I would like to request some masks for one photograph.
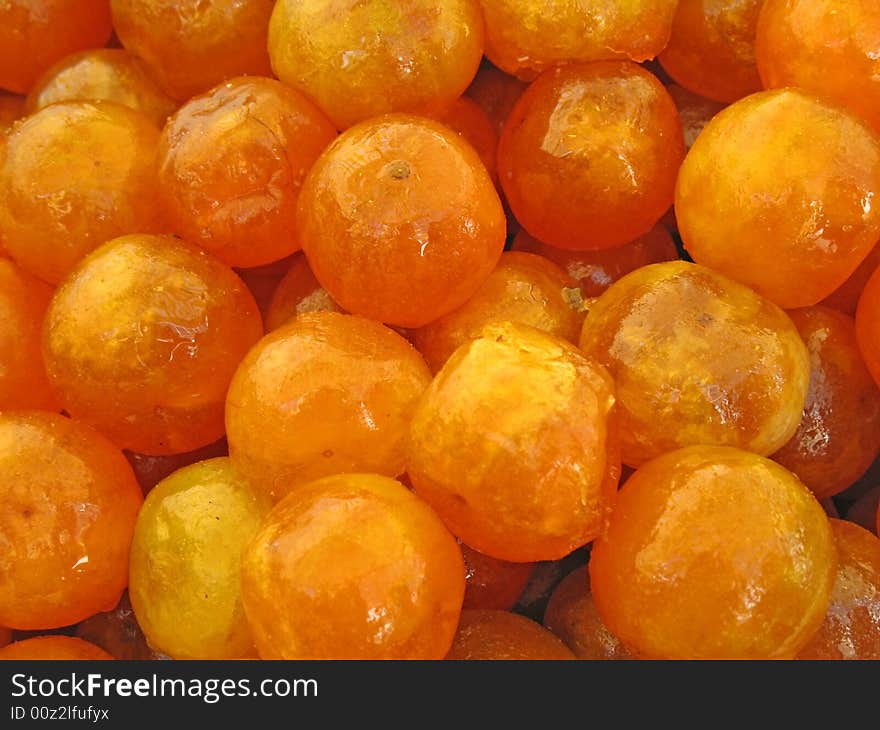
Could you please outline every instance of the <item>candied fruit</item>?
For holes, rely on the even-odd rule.
[[[49,307],[44,327],[43,352],[49,378],[67,412],[93,425],[122,448],[144,454],[163,455],[186,452],[210,444],[223,435],[226,391],[236,367],[262,333],[262,322],[255,302],[241,280],[219,260],[190,245],[171,237],[132,235],[110,241],[87,257],[59,287]]]
[[[842,312],[851,316],[855,316],[859,299],[871,276],[880,265],[880,243],[877,243],[868,255],[844,283],[822,301],[822,304]]]
[[[18,641],[0,649],[0,660],[15,661],[54,660],[114,660],[113,656],[94,644],[79,638],[62,635],[48,635],[35,637]]]
[[[404,473],[405,438],[416,403],[430,383],[430,373],[421,356],[402,336],[375,321],[334,312],[304,313],[263,338],[246,356],[235,374],[227,396],[226,422],[231,458],[244,477],[277,499],[302,483],[327,475],[355,471],[372,471],[393,477]]]
[[[866,284],[859,300],[856,315],[856,334],[859,347],[863,358],[876,383],[880,384],[880,268],[876,268]]]
[[[690,150],[698,136],[709,122],[724,108],[725,104],[704,98],[676,84],[669,84],[666,88],[677,108],[681,122],[686,150]]]
[[[263,659],[378,659],[383,658],[442,659],[447,653],[456,630],[465,589],[464,567],[459,546],[434,513],[403,485],[387,477],[367,474],[334,475],[300,486],[275,507],[244,554],[242,569],[242,596],[257,648]]]
[[[494,268],[504,247],[506,222],[500,200],[488,173],[473,148],[448,128],[430,120],[406,115],[389,115],[357,125],[339,137],[318,160],[306,180],[299,198],[298,221],[301,244],[316,278],[339,305],[347,311],[401,327],[419,327],[461,306],[476,290]]]
[[[137,519],[131,548],[129,594],[138,621],[151,647],[176,659],[228,659],[255,656],[255,651],[242,603],[240,586],[241,554],[260,528],[272,505],[267,495],[249,485],[236,471],[226,456],[184,467],[159,483],[148,495]]]
[[[230,266],[249,267],[266,264],[286,257],[300,247],[295,232],[297,198],[303,181],[316,159],[337,134],[333,126],[313,104],[296,91],[273,79],[241,76],[187,102],[166,124],[159,143],[158,172],[162,202],[174,232],[214,254]]]
[[[128,451],[124,452],[134,471],[136,479],[140,485],[144,495],[148,494],[158,483],[179,469],[205,460],[228,455],[228,446],[225,436],[213,443],[189,452],[158,456],[144,454]]]
[[[497,176],[497,149],[499,132],[484,111],[471,99],[463,96],[455,100],[452,105],[432,117],[454,131],[472,146],[479,156],[487,171],[494,180]]]
[[[79,638],[97,645],[118,660],[153,660],[167,657],[152,650],[148,645],[135,616],[126,592],[116,607],[112,611],[98,613],[77,625],[75,635]]]
[[[683,446],[707,444],[735,446],[766,455],[774,453],[793,436],[800,422],[809,384],[810,356],[794,325],[782,310],[753,291],[705,267],[682,261],[648,265],[621,278],[593,303],[585,320],[580,345],[583,351],[607,367],[616,383],[622,462],[635,467],[656,456]]]
[[[308,312],[329,311],[341,312],[339,307],[316,279],[303,253],[298,253],[294,257],[287,272],[278,284],[271,299],[265,319],[267,332],[274,331],[295,317]]]
[[[848,111],[794,88],[756,93],[722,110],[701,132],[680,168],[674,208],[684,245],[693,259],[751,287],[786,309],[811,306],[828,296],[850,276],[880,238],[880,208],[873,199],[880,194],[880,139]]]
[[[663,455],[640,468],[621,489],[608,529],[594,544],[589,565],[592,593],[601,618],[613,633],[647,659],[740,659],[791,658],[804,647],[820,626],[829,603],[836,567],[836,553],[831,527],[819,503],[795,476],[769,459],[730,447],[694,446]]]
[[[605,370],[564,340],[526,326],[504,323],[486,326],[481,337],[465,344],[447,361],[422,398],[412,419],[406,470],[417,494],[432,506],[457,537],[476,550],[499,559],[516,562],[558,559],[595,538],[603,529],[615,495],[619,474],[615,423],[611,414],[614,403],[613,384]]]
[[[12,127],[13,123],[25,115],[25,97],[17,95],[4,93],[0,90],[0,140],[1,142],[6,132]]]
[[[513,608],[523,591],[535,567],[534,563],[515,563],[504,561],[482,554],[459,541],[466,570],[466,588],[463,605],[464,609],[495,609],[505,611]]]
[[[672,204],[676,175],[684,155],[683,130],[673,101],[657,78],[634,63],[612,61],[587,64],[575,64],[551,70],[539,77],[520,98],[504,126],[498,150],[499,178],[513,213],[527,231],[546,244],[563,248],[613,248],[648,232]]]
[[[0,625],[21,629],[48,629],[69,625],[116,605],[128,579],[128,553],[136,516],[143,499],[131,468],[120,451],[90,427],[56,414],[36,411],[0,412],[0,541],[5,546],[0,556]]]
[[[505,121],[519,98],[527,87],[526,83],[502,71],[484,59],[477,73],[466,92],[466,96],[473,100],[483,111],[492,123],[497,134],[500,135]]]
[[[571,660],[576,658],[562,641],[539,624],[523,616],[505,611],[484,609],[472,609],[462,611],[458,629],[446,660]]]

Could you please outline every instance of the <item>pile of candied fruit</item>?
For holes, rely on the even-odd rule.
[[[880,659],[880,1],[870,0],[8,0],[0,5],[0,659]]]

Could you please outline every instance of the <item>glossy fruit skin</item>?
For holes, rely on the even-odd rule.
[[[391,3],[381,0],[278,0],[269,27],[269,52],[274,72],[281,81],[303,92],[319,105],[339,129],[345,129],[360,121],[391,112],[432,113],[447,106],[463,93],[474,76],[482,57],[484,28],[477,0],[401,0]]]
[[[430,383],[430,373],[421,356],[402,336],[374,321],[333,312],[304,313],[262,339],[243,360],[234,377],[227,396],[226,422],[231,458],[242,474],[253,484],[279,499],[301,484],[325,476],[344,472],[369,471],[393,477],[404,473],[404,442],[416,403]]]
[[[267,332],[274,331],[297,316],[308,312],[329,311],[342,312],[340,308],[315,278],[302,252],[295,254],[288,270],[277,286],[271,299],[265,319]]]
[[[466,96],[472,100],[478,105],[491,121],[497,134],[500,135],[506,120],[520,96],[527,87],[526,83],[513,76],[502,71],[484,59],[477,73],[466,92]]]
[[[551,261],[533,254],[518,252],[504,252],[497,266],[472,297],[460,308],[412,332],[411,340],[435,374],[458,347],[471,340],[478,338],[485,326],[493,323],[510,322],[531,326],[574,343],[578,340],[583,320],[582,301],[577,289],[564,271]]]
[[[463,610],[457,632],[451,648],[446,657],[447,660],[572,660],[574,656],[558,638],[537,623],[523,616],[505,611],[482,609]]]
[[[526,230],[544,243],[562,248],[613,248],[648,232],[672,204],[676,174],[684,155],[681,125],[674,103],[658,79],[634,63],[613,61],[588,64],[574,64],[550,70],[537,79],[522,95],[505,123],[498,150],[499,177],[511,209]]]
[[[27,273],[9,260],[0,258],[0,353],[0,410],[32,409],[59,410],[58,399],[52,391],[45,373],[41,347],[43,318],[54,290],[48,285]]]
[[[880,265],[880,244],[878,243],[845,282],[823,300],[821,304],[851,316],[855,316],[859,299],[871,276]]]
[[[789,472],[766,458],[728,447],[696,446],[669,453],[641,467],[622,488],[607,532],[594,544],[590,562],[591,590],[600,616],[614,634],[647,658],[683,659],[792,658],[810,639],[822,622],[829,601],[836,568],[836,552],[829,522],[815,497]]]
[[[67,660],[114,660],[113,656],[94,644],[79,638],[61,635],[49,635],[20,640],[0,649],[0,661]]]
[[[757,29],[757,63],[765,88],[796,86],[837,101],[862,117],[880,134],[880,80],[876,67],[880,46],[880,7],[872,0],[849,0],[846,4],[831,0],[765,0]]]
[[[0,7],[0,88],[20,94],[27,93],[40,75],[59,59],[73,52],[105,45],[112,32],[110,12],[108,0],[11,0]]]
[[[764,0],[679,0],[669,42],[658,58],[664,70],[679,84],[697,94],[720,102],[729,103],[762,89],[755,59],[755,39],[759,16]]]
[[[497,150],[499,133],[493,123],[482,108],[475,101],[465,96],[461,96],[448,107],[432,117],[454,131],[474,148],[490,176],[494,181],[497,177]]]
[[[456,536],[479,552],[514,563],[558,559],[596,537],[603,528],[614,499],[619,473],[615,423],[612,417],[614,386],[606,371],[565,341],[532,328],[511,323],[487,325],[481,337],[461,346],[445,364],[420,401],[411,424],[406,470],[418,495],[430,503]]]
[[[745,287],[705,267],[681,261],[646,266],[620,279],[592,304],[584,324],[579,347],[606,367],[615,380],[620,417],[621,454],[625,464],[635,467],[656,456],[683,446],[706,444],[737,446],[766,456],[780,449],[794,434],[800,422],[809,384],[810,364],[808,351],[789,317],[775,305]]]
[[[581,660],[627,660],[637,658],[608,629],[600,618],[591,594],[588,567],[585,565],[575,570],[563,579],[552,593],[543,618],[543,625],[555,635]]]
[[[830,602],[825,619],[818,631],[798,655],[798,659],[839,660],[880,660],[880,539],[866,530],[850,522],[833,519],[830,521],[838,554],[838,565]]]
[[[677,84],[670,84],[666,87],[677,108],[682,125],[685,147],[689,151],[695,140],[712,118],[725,108],[725,104],[702,97]]]
[[[832,496],[844,490],[861,477],[880,452],[880,391],[865,366],[858,347],[853,320],[845,315],[821,306],[788,311],[809,351],[811,362],[810,384],[801,422],[795,435],[772,458],[795,474],[820,498]]]
[[[88,256],[59,287],[49,307],[44,326],[43,352],[49,379],[68,413],[96,427],[122,448],[153,456],[183,453],[215,442],[224,432],[224,401],[230,380],[241,359],[262,334],[262,322],[253,298],[239,278],[220,261],[191,245],[170,237],[133,235],[112,240]]]
[[[880,140],[860,120],[841,108],[796,89],[782,89],[753,94],[720,112],[702,131],[681,167],[676,190],[675,210],[683,243],[694,260],[748,285],[786,309],[811,306],[830,294],[850,276],[880,238],[880,208],[872,200],[880,191]]]
[[[463,609],[492,609],[506,611],[513,608],[523,591],[535,567],[534,563],[515,563],[499,560],[483,554],[459,541],[466,572],[466,588],[463,605]]]
[[[486,20],[486,55],[498,68],[529,81],[546,69],[568,62],[627,58],[639,62],[653,58],[667,45],[678,0],[635,0],[631,2],[570,2],[566,0],[480,0]]]
[[[76,637],[91,642],[110,654],[114,658],[120,660],[152,660],[168,658],[150,649],[135,616],[126,592],[113,610],[96,614],[82,622],[76,628]]]
[[[678,260],[678,253],[674,241],[666,228],[658,223],[647,233],[624,245],[611,249],[589,250],[572,250],[553,247],[540,242],[524,230],[517,233],[511,249],[540,255],[562,267],[571,279],[579,285],[583,300],[598,297],[613,283],[632,271],[653,263]]]
[[[856,313],[856,334],[859,347],[865,363],[876,383],[880,384],[880,272],[880,267],[870,277],[861,294]]]
[[[267,47],[267,27],[273,4],[272,0],[250,0],[246,2],[230,0],[111,0],[114,28],[124,47],[144,60],[163,89],[173,98],[183,101],[208,90],[224,80],[241,75],[270,76],[270,68]]]
[[[231,659],[255,656],[255,650],[241,599],[240,578],[242,552],[258,532],[272,505],[268,496],[249,485],[233,467],[228,457],[219,457],[183,468],[164,480],[150,492],[138,517],[131,548],[129,593],[136,616],[150,646],[176,659]]]
[[[266,264],[286,257],[300,247],[295,233],[297,197],[307,173],[323,150],[336,136],[336,130],[320,110],[298,92],[270,78],[238,77],[188,101],[166,124],[159,143],[158,168],[162,203],[175,233],[214,254],[230,266],[249,267]]]
[[[263,659],[441,659],[448,651],[457,625],[465,588],[464,567],[458,545],[434,513],[402,484],[386,477],[368,474],[340,474],[301,485],[275,507],[244,554],[242,569],[242,596],[259,653]]]
[[[462,305],[477,289],[497,263],[504,247],[506,223],[500,200],[488,173],[473,148],[445,126],[427,119],[403,115],[389,115],[357,125],[339,137],[317,161],[306,180],[299,198],[298,227],[302,247],[317,279],[339,305],[347,311],[404,328],[422,326]]]
[[[4,93],[0,90],[0,142],[11,127],[13,123],[25,115],[25,99],[23,96]]]
[[[0,539],[5,546],[0,561],[0,625],[21,629],[48,629],[69,625],[116,605],[128,579],[128,552],[136,515],[143,499],[131,469],[121,452],[90,427],[52,413],[36,411],[8,411],[0,414]]]
[[[158,209],[155,157],[159,131],[146,116],[114,103],[98,101],[58,103],[37,112],[16,126],[0,150],[0,223],[5,248],[20,266],[49,283],[57,283],[87,254],[113,237],[131,233],[159,233],[167,228]]]

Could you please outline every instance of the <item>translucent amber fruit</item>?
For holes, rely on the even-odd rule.
[[[269,76],[270,68],[267,47],[267,29],[274,0],[210,0],[111,0],[114,28],[123,46],[144,60],[159,83],[170,96],[182,101],[204,92],[226,79],[245,74]]]
[[[457,99],[447,108],[433,117],[454,131],[473,147],[478,154],[487,171],[494,180],[497,176],[497,156],[498,134],[496,127],[479,105],[469,98],[462,96]]]
[[[464,610],[461,615],[458,630],[446,659],[451,660],[572,660],[574,656],[558,638],[535,622],[523,616],[499,610]]]
[[[273,69],[279,79],[309,95],[342,130],[360,121],[389,112],[433,112],[451,103],[464,92],[477,70],[483,51],[483,22],[477,0],[400,0],[390,3],[385,0],[278,0],[272,15],[269,30],[269,51]]]
[[[535,567],[534,563],[515,563],[499,560],[483,554],[460,542],[466,573],[466,588],[463,605],[467,609],[495,609],[505,611],[513,608],[523,591]]]
[[[498,153],[499,177],[511,209],[524,228],[544,243],[563,248],[609,248],[622,245],[649,231],[672,204],[676,175],[684,155],[681,125],[673,101],[656,77],[629,61],[569,65],[549,71],[536,80],[520,98],[503,128]]]
[[[267,331],[274,331],[295,317],[308,312],[329,311],[342,311],[314,276],[303,253],[297,253],[294,258],[287,273],[278,285],[273,295],[265,318]]]
[[[502,71],[484,59],[477,73],[466,92],[466,96],[471,99],[483,110],[494,126],[496,133],[500,135],[503,125],[517,101],[527,87],[526,83],[513,76]]]
[[[86,258],[57,290],[46,316],[43,349],[48,376],[68,413],[95,426],[121,447],[143,454],[161,455],[187,452],[216,441],[224,432],[224,401],[230,380],[241,359],[261,335],[261,318],[252,297],[240,279],[220,261],[188,244],[170,237],[135,235],[113,239]]]
[[[27,111],[31,114],[54,103],[69,101],[103,100],[117,103],[140,112],[149,118],[160,129],[177,107],[177,102],[167,96],[149,74],[147,67],[138,57],[122,49],[102,48],[80,52],[67,56],[54,65],[40,78],[27,97]]]
[[[0,140],[2,140],[5,132],[9,130],[14,122],[25,115],[25,97],[18,95],[4,93],[0,90]]]
[[[669,84],[666,88],[677,107],[683,130],[685,149],[690,150],[697,137],[705,127],[721,110],[725,108],[725,104],[702,97],[676,84]]]
[[[265,323],[271,300],[278,286],[290,268],[296,258],[302,256],[301,251],[279,260],[256,267],[234,268],[235,272],[240,276],[254,297]]]
[[[575,343],[578,339],[583,320],[582,301],[578,290],[565,272],[549,260],[533,254],[520,252],[505,252],[498,265],[473,296],[460,308],[412,332],[411,341],[424,357],[433,372],[437,372],[459,346],[480,336],[484,327],[491,323],[512,322],[528,325]]]
[[[880,451],[880,392],[865,365],[859,350],[852,318],[830,309],[818,306],[788,312],[809,350],[811,362],[810,385],[800,425],[794,436],[772,458],[795,474],[820,498],[835,495],[848,487],[866,471]]]
[[[164,479],[179,469],[206,460],[228,455],[228,446],[225,436],[211,444],[189,452],[158,456],[126,451],[125,455],[134,470],[135,476],[145,495]]]
[[[18,641],[0,649],[0,660],[17,661],[46,660],[114,660],[113,656],[94,644],[79,638],[61,635],[48,635]]]
[[[746,284],[786,309],[814,305],[830,294],[850,276],[880,238],[880,209],[873,199],[880,193],[880,139],[852,114],[795,88],[756,93],[724,109],[705,127],[688,154],[678,177],[675,206],[680,233],[692,259]]]
[[[240,585],[241,557],[245,548],[254,537],[272,506],[268,496],[250,486],[236,471],[226,456],[185,467],[164,480],[150,492],[138,517],[131,548],[129,593],[136,616],[150,646],[176,659],[229,659],[253,656],[255,651],[242,603]]]
[[[486,20],[486,54],[495,65],[528,81],[544,70],[565,62],[625,58],[640,61],[653,58],[667,45],[678,0],[628,0],[624,2],[572,2],[568,0],[480,0]]]
[[[245,553],[242,568],[242,594],[247,615],[262,659],[441,659],[449,649],[457,625],[465,588],[464,567],[458,545],[434,513],[404,486],[389,478],[371,474],[345,474],[328,477],[300,486],[276,506]]]
[[[544,626],[561,640],[575,655],[579,660],[626,660],[635,658],[631,652],[608,630],[599,616],[590,591],[590,580],[587,566],[582,566],[565,577],[554,590],[547,606],[543,621]]]
[[[315,160],[337,134],[331,123],[313,104],[296,91],[270,78],[240,77],[223,84],[188,102],[171,118],[162,133],[158,156],[160,189],[169,221],[176,233],[212,253],[231,266],[251,267],[282,259],[300,247],[295,232],[297,200],[302,183]]]
[[[418,399],[430,383],[430,372],[418,352],[399,334],[376,322],[330,311],[302,314],[262,339],[243,360],[230,386],[227,400],[226,421],[231,458],[246,478],[278,499],[300,484],[326,475],[364,470],[398,477],[404,470],[404,440]]]
[[[35,411],[21,412],[0,412],[0,539],[5,547],[0,555],[0,625],[21,629],[47,629],[69,625],[116,605],[128,579],[128,554],[135,518],[142,501],[141,491],[123,454],[108,441],[87,426],[55,414]]]
[[[3,647],[7,645],[12,642],[13,633],[11,629],[3,627],[0,627],[0,647]]]
[[[591,587],[599,615],[614,634],[647,658],[686,659],[736,659],[791,658],[805,646],[823,621],[836,571],[836,552],[831,528],[819,503],[795,476],[769,459],[728,447],[696,446],[666,454],[640,468],[622,487],[607,532],[594,543],[590,563]]]
[[[873,487],[856,499],[848,508],[845,513],[847,521],[852,522],[875,534],[878,534],[878,519],[880,519],[880,484]]]
[[[109,0],[8,0],[0,5],[0,88],[22,94],[27,93],[40,75],[59,59],[75,51],[104,46],[112,33]]]
[[[112,238],[129,233],[160,232],[166,227],[158,210],[155,159],[159,131],[146,116],[111,102],[64,102],[47,107],[18,124],[0,148],[0,224],[5,248],[22,267],[46,281],[57,283],[88,253]]]
[[[726,103],[732,102],[762,89],[755,58],[755,38],[759,14],[764,0],[679,0],[669,42],[658,58],[664,70],[679,84],[704,97]]]
[[[832,519],[831,525],[838,554],[838,565],[830,603],[823,624],[797,658],[829,660],[880,660],[880,539],[866,530],[850,522]]]
[[[846,281],[831,294],[823,300],[822,304],[852,316],[855,315],[859,299],[870,277],[880,265],[880,244],[877,244]]]
[[[464,345],[451,356],[420,401],[412,421],[406,469],[417,494],[430,503],[456,536],[478,551],[503,560],[523,562],[558,559],[596,537],[603,528],[614,497],[619,474],[615,424],[611,418],[614,401],[613,384],[606,371],[566,341],[530,327],[508,323],[487,325],[481,337]]]
[[[495,266],[504,247],[506,222],[503,209],[490,177],[474,149],[445,126],[426,119],[404,115],[391,115],[359,124],[338,138],[317,161],[305,182],[299,199],[298,222],[302,247],[319,282],[344,310],[401,327],[419,327],[459,307],[473,294]]]
[[[880,133],[880,76],[877,65],[880,54],[880,5],[874,0],[848,0],[844,3],[834,0],[765,0],[757,29],[757,63],[764,85],[768,88],[795,86],[838,101],[860,115]]]
[[[678,252],[670,234],[664,226],[658,224],[647,233],[626,244],[612,249],[592,250],[579,250],[561,249],[542,243],[525,231],[521,231],[516,235],[512,247],[514,251],[522,251],[542,256],[559,265],[580,288],[583,300],[597,297],[616,281],[632,271],[650,264],[678,259]]]
[[[29,409],[59,410],[58,399],[52,391],[45,373],[41,348],[43,319],[53,292],[51,287],[25,272],[9,260],[0,258],[0,355],[0,410]]]
[[[76,637],[92,643],[107,651],[113,658],[121,660],[150,660],[167,658],[150,649],[136,619],[126,592],[115,609],[110,611],[99,613],[80,623],[76,628]]]
[[[615,381],[620,417],[621,452],[624,463],[635,467],[649,459],[682,446],[706,444],[735,446],[766,455],[774,453],[793,436],[800,422],[809,384],[810,356],[795,327],[783,311],[753,291],[705,267],[681,261],[645,266],[616,282],[590,307],[581,336],[581,349],[607,367]]]

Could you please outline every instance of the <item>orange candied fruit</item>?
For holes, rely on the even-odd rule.
[[[459,541],[466,572],[466,588],[463,605],[464,609],[493,609],[505,611],[513,608],[522,593],[532,574],[535,567],[535,563],[515,563],[504,561],[482,554]]]
[[[873,273],[866,284],[859,300],[856,315],[856,333],[858,344],[866,365],[876,383],[880,386],[880,267]]]
[[[871,276],[880,265],[880,243],[877,243],[868,255],[844,283],[822,301],[822,304],[851,316],[855,316],[859,299]]]
[[[477,0],[400,0],[390,3],[385,0],[278,0],[269,27],[269,51],[273,69],[278,78],[311,97],[341,130],[361,121],[388,112],[434,113],[450,104],[464,92],[476,73],[483,51],[483,21]]]
[[[675,211],[683,243],[693,259],[749,286],[786,309],[815,305],[846,281],[880,238],[880,207],[874,200],[880,193],[880,140],[859,119],[841,108],[794,88],[760,92],[737,102],[719,113],[704,129],[686,157],[678,177]]]
[[[447,361],[419,403],[412,421],[406,470],[417,494],[432,506],[457,537],[476,550],[499,559],[516,562],[558,559],[595,538],[603,529],[615,495],[620,471],[612,409],[614,404],[613,383],[607,373],[568,342],[530,327],[509,323],[488,325],[480,337],[462,346]]]
[[[127,583],[129,546],[142,497],[131,468],[120,451],[90,427],[55,414],[36,411],[0,412],[0,532],[5,546],[0,559],[0,625],[21,629],[50,629],[72,624],[116,605]]]
[[[836,552],[829,522],[818,502],[793,474],[766,458],[730,447],[694,446],[667,454],[643,466],[623,485],[607,531],[594,543],[590,563],[592,593],[601,618],[616,636],[647,658],[678,659],[742,659],[791,658],[807,644],[822,622],[829,603],[836,567]]]
[[[563,641],[579,660],[628,660],[636,657],[609,631],[600,618],[590,591],[590,580],[587,566],[583,566],[573,571],[560,582],[554,590],[547,605],[543,620],[544,626]]]
[[[830,522],[838,554],[838,565],[830,603],[823,623],[818,631],[798,655],[797,659],[832,660],[880,660],[880,539],[858,525],[832,518]]]
[[[498,134],[495,126],[483,110],[470,98],[463,96],[457,99],[447,108],[432,117],[454,131],[473,147],[478,154],[488,173],[494,180],[497,176],[497,156]]]
[[[701,96],[728,104],[762,89],[755,58],[755,39],[760,11],[764,0],[679,0],[669,42],[658,58],[663,68],[678,84]]]
[[[682,261],[648,265],[623,277],[592,304],[584,324],[580,345],[584,352],[606,366],[617,384],[622,460],[633,468],[663,453],[683,446],[706,444],[735,446],[766,455],[774,453],[794,435],[801,418],[809,384],[810,362],[807,350],[790,318],[774,304],[745,287],[705,267]]]
[[[166,95],[152,78],[143,62],[133,54],[122,49],[103,48],[84,51],[67,56],[54,65],[40,78],[27,97],[27,111],[31,114],[52,104],[64,101],[104,100],[117,103],[142,113],[160,129],[177,107],[177,102]]]
[[[811,360],[810,384],[801,422],[794,436],[772,458],[798,476],[819,498],[830,497],[846,489],[865,472],[880,452],[880,392],[865,365],[859,350],[853,321],[850,317],[822,306],[788,311],[789,315],[807,346]]]
[[[12,642],[13,636],[13,632],[11,629],[4,627],[0,627],[0,647],[6,646]]]
[[[299,198],[298,223],[302,248],[318,281],[345,311],[403,327],[419,327],[461,306],[479,287],[497,263],[504,247],[506,223],[502,206],[491,179],[475,151],[450,129],[431,120],[405,115],[389,115],[357,125],[339,137],[318,160],[306,180]]]
[[[725,104],[702,97],[674,83],[666,87],[677,108],[681,122],[686,150],[690,150],[698,136],[709,122],[724,108]]]
[[[175,99],[182,101],[204,92],[226,79],[245,74],[269,76],[270,68],[267,46],[268,23],[273,7],[273,0],[211,0],[111,0],[114,28],[123,46],[143,60],[166,93]]]
[[[430,383],[430,372],[418,352],[401,335],[374,321],[334,312],[304,313],[263,338],[246,356],[235,374],[227,396],[226,423],[231,459],[247,480],[279,499],[300,484],[330,474],[357,471],[370,471],[394,477],[404,473],[404,441],[416,403]]]
[[[0,145],[0,224],[5,248],[16,262],[31,273],[51,283],[58,283],[84,256],[108,240],[124,234],[160,232],[166,227],[158,210],[155,160],[159,131],[147,117],[115,103],[75,101],[55,104],[39,111],[15,126],[4,145]]]
[[[297,198],[303,181],[316,159],[337,134],[333,126],[313,104],[297,92],[270,78],[242,77],[231,80],[189,101],[171,118],[161,134],[158,156],[161,197],[170,225],[177,234],[211,252],[230,266],[249,267],[266,264],[286,257],[300,247],[295,232]]]
[[[15,661],[50,660],[114,660],[113,656],[94,644],[79,638],[61,635],[36,636],[35,637],[18,641],[0,649],[0,660]]]
[[[527,231],[546,244],[564,248],[587,246],[597,249],[620,246],[649,231],[672,204],[676,175],[684,153],[681,125],[673,101],[657,78],[634,63],[612,61],[588,64],[576,64],[550,70],[537,79],[520,98],[503,128],[498,153],[499,178],[513,213]]]
[[[49,378],[68,413],[91,424],[121,447],[143,454],[162,455],[186,452],[216,441],[224,433],[224,405],[227,388],[238,363],[262,334],[262,323],[255,302],[241,280],[223,263],[190,245],[171,237],[132,235],[112,240],[88,256],[59,287],[50,305],[44,327],[44,357]]]
[[[571,660],[576,658],[562,641],[537,623],[523,616],[505,611],[484,609],[462,610],[460,623],[451,648],[446,657],[447,660]]]
[[[287,272],[278,284],[271,299],[265,318],[267,332],[274,331],[295,317],[308,312],[329,311],[342,312],[339,307],[316,279],[303,253],[296,253]]]
[[[58,399],[52,391],[45,373],[41,348],[43,319],[53,292],[50,286],[23,271],[11,261],[0,258],[0,369],[0,410],[31,409],[59,410]]]
[[[96,614],[77,625],[75,634],[79,638],[92,643],[106,651],[114,658],[120,660],[154,660],[166,657],[150,649],[136,619],[126,592],[113,610]]]
[[[437,372],[459,346],[480,336],[485,325],[507,321],[531,326],[577,344],[584,316],[581,298],[577,289],[564,271],[551,261],[534,254],[519,252],[504,252],[498,265],[472,297],[460,308],[412,332],[411,341],[423,356],[433,372]]]
[[[834,99],[861,116],[880,134],[880,75],[876,69],[880,54],[880,5],[874,0],[848,0],[844,3],[834,0],[764,0],[757,31],[757,63],[765,88],[795,86]]]
[[[386,477],[368,474],[346,474],[327,477],[301,486],[276,506],[244,554],[242,569],[242,597],[260,656],[265,659],[443,659],[449,648],[457,625],[465,589],[464,568],[458,545],[434,513],[402,484]]]
[[[25,97],[13,94],[8,94],[0,91],[0,142],[11,127],[13,123],[25,115]]]
[[[657,224],[647,233],[626,244],[610,249],[588,250],[589,244],[585,245],[583,250],[562,249],[544,244],[523,230],[517,234],[513,242],[513,250],[536,254],[546,258],[563,268],[568,275],[580,288],[583,300],[597,297],[612,284],[630,272],[649,264],[677,260],[678,252],[669,231],[663,225]]]
[[[487,116],[499,136],[504,123],[518,100],[527,87],[526,83],[500,70],[484,58],[477,73],[466,92],[466,96],[475,102]]]
[[[0,5],[0,88],[20,94],[27,93],[40,75],[61,58],[75,51],[104,46],[110,38],[112,31],[109,0],[11,0]]]
[[[486,20],[486,55],[498,68],[529,81],[546,69],[566,62],[629,59],[640,62],[653,58],[667,45],[678,0],[629,0],[625,2],[572,2],[568,0],[480,0]]]

